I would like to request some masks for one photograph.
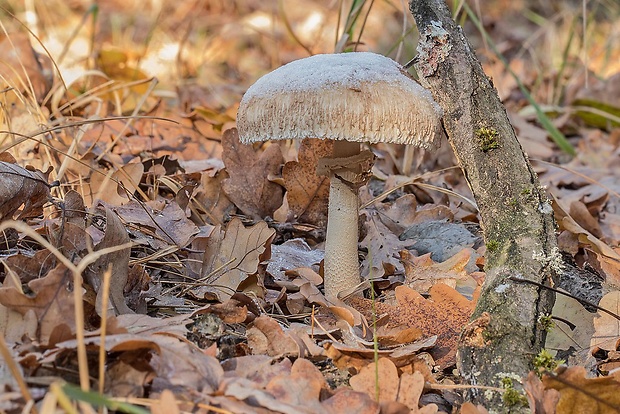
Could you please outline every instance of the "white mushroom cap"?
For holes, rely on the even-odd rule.
[[[432,98],[431,94],[414,80],[401,65],[389,58],[369,52],[317,55],[291,62],[262,77],[248,89],[240,104],[237,119],[240,140],[245,143],[269,140],[314,138],[376,143],[383,142],[412,144],[429,150],[437,145],[442,111]]]

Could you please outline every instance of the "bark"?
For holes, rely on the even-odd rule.
[[[474,385],[502,386],[502,378],[524,378],[532,367],[533,359],[543,347],[545,334],[538,317],[550,314],[554,299],[552,292],[533,285],[508,279],[514,277],[549,285],[561,267],[561,258],[558,252],[552,208],[516,137],[505,110],[491,81],[484,73],[462,30],[453,20],[444,0],[411,0],[410,7],[420,33],[417,58],[415,67],[423,85],[431,90],[434,98],[444,109],[443,123],[451,145],[479,207],[482,228],[487,248],[485,269],[486,277],[482,293],[471,321],[462,333],[459,349],[459,370],[465,382]],[[508,412],[528,412],[518,404],[510,406],[503,402],[500,394],[484,392],[474,388],[469,393],[469,398],[493,410]],[[522,389],[517,379],[513,386]]]

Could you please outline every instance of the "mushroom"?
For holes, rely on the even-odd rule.
[[[327,299],[337,297],[340,292],[354,290],[360,283],[358,251],[358,218],[359,212],[358,189],[369,179],[374,157],[370,151],[360,152],[360,142],[383,142],[414,145],[427,149],[437,147],[442,110],[433,100],[431,94],[414,80],[401,65],[389,58],[369,52],[348,53],[317,55],[291,62],[262,77],[249,88],[241,100],[237,116],[237,125],[241,142],[248,144],[268,140],[315,138],[334,140],[333,157],[319,160],[317,173],[330,176],[329,205],[324,264],[324,288]]]

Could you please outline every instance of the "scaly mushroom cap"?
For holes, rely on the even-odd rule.
[[[433,149],[438,143],[442,110],[433,100],[431,94],[414,80],[401,65],[389,58],[368,52],[317,55],[291,62],[262,77],[248,89],[240,103],[236,122],[242,143],[281,139],[293,139],[314,138],[376,143],[385,142],[400,144],[411,144],[427,149]]]

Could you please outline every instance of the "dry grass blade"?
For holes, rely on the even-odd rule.
[[[9,350],[6,341],[5,343],[4,335],[0,335],[0,355],[1,355],[18,385],[23,397],[27,404],[33,403],[32,395],[31,395],[27,385],[25,382],[23,377]],[[33,414],[37,414],[37,410],[35,405],[33,404],[30,410]]]

